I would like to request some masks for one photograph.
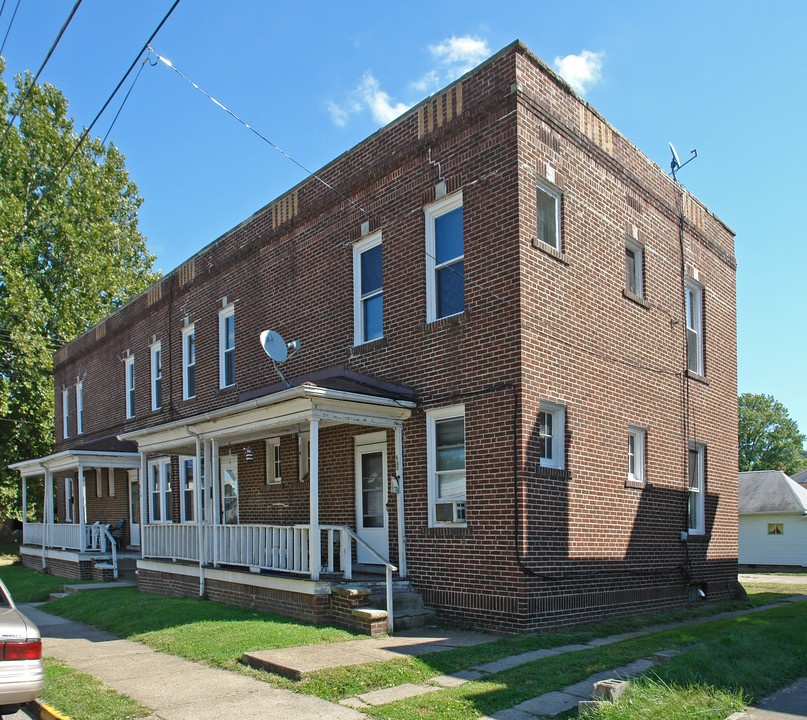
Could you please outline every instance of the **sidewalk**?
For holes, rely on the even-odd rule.
[[[20,608],[39,628],[43,638],[44,655],[55,657],[99,679],[111,688],[155,710],[154,718],[162,720],[252,720],[257,717],[308,720],[327,718],[337,720],[359,720],[367,717],[358,711],[311,696],[276,688],[268,684],[241,674],[213,668],[155,651],[139,643],[123,640],[85,625],[48,614],[29,605],[20,604]]]

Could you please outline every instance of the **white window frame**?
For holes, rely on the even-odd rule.
[[[96,476],[96,497],[103,497],[103,488],[102,479],[101,468],[95,468]]]
[[[219,311],[219,369],[220,389],[235,386],[235,335],[234,312],[235,308],[233,302]],[[232,353],[233,360],[232,363],[233,373],[232,382],[226,383],[226,361],[229,353]],[[226,343],[227,341],[226,325],[229,318],[233,318],[233,342],[232,347],[227,347]]]
[[[62,409],[63,431],[63,439],[67,439],[70,437],[69,432],[69,389],[64,389],[62,392]]]
[[[424,211],[426,220],[425,239],[426,243],[426,270],[427,322],[433,322],[444,317],[449,317],[460,314],[465,311],[465,302],[463,297],[463,309],[451,315],[438,316],[437,279],[438,270],[454,265],[459,262],[464,262],[465,233],[463,220],[463,254],[440,264],[436,262],[436,237],[435,222],[437,218],[459,208],[463,207],[463,198],[462,191],[445,197],[425,207]],[[463,279],[466,272],[463,268]]]
[[[565,406],[541,399],[539,418],[538,417],[539,431],[542,438],[550,437],[551,457],[545,457],[543,449],[540,459],[540,466],[546,468],[565,469],[565,422],[566,410]],[[552,417],[552,435],[546,437],[541,417],[541,413]]]
[[[627,258],[627,252],[625,259],[625,291],[639,298],[644,298],[643,290],[644,274],[644,248],[634,239],[630,237],[625,237],[625,249],[631,251],[634,256],[634,261],[633,282],[635,290],[631,289],[628,275]]]
[[[465,492],[460,495],[443,498],[439,496],[439,473],[437,469],[437,425],[440,421],[461,418],[465,426],[465,407],[463,404],[427,411],[426,416],[427,458],[428,492],[428,521],[430,527],[464,527],[468,525],[465,519],[465,508],[467,501],[467,434],[464,435],[466,455],[465,460]],[[462,503],[462,520],[455,522],[438,521],[436,517],[436,506],[437,502],[451,502]]]
[[[115,497],[115,479],[114,475],[115,471],[114,468],[107,468],[108,478],[108,493],[109,497]]]
[[[546,182],[542,181],[536,181],[536,239],[545,245],[560,253],[563,247],[561,233],[562,229],[561,216],[562,196],[560,192]],[[542,233],[540,231],[538,220],[539,215],[538,206],[538,198],[537,193],[542,193],[547,196],[553,201],[555,212],[555,243],[548,242],[545,238],[541,237]]]
[[[196,515],[196,496],[194,483],[198,482],[200,474],[195,462],[195,456],[179,456],[179,480],[178,484],[179,488],[180,520],[181,523],[194,523]],[[190,493],[192,514],[194,516],[188,519],[186,508],[186,493]],[[192,464],[192,480],[189,488],[186,483],[187,475],[187,466],[189,462]]]
[[[645,456],[646,430],[640,426],[628,425],[628,456],[627,479],[629,483],[645,486]],[[630,469],[633,464],[633,470]]]
[[[703,321],[703,299],[704,287],[692,280],[687,280],[685,288],[686,308],[687,360],[687,370],[700,375],[705,375],[704,364]],[[690,345],[693,341],[695,343],[694,354],[690,351]]]
[[[151,370],[151,403],[152,411],[157,411],[162,409],[163,401],[163,389],[162,358],[161,341],[157,341],[150,346]]]
[[[196,397],[196,352],[195,329],[195,322],[182,329],[182,362],[183,396],[183,400],[188,400]],[[194,352],[191,360],[188,346],[190,338],[193,338]],[[193,388],[193,393],[190,392],[190,387],[189,376],[192,371],[194,377]]]
[[[73,522],[73,505],[75,504],[75,500],[73,484],[73,478],[68,476],[64,478],[65,486],[65,522],[69,523]]]
[[[354,345],[360,345],[383,337],[383,254],[382,233],[379,231],[354,244],[353,250],[354,320]],[[382,246],[382,284],[379,289],[363,294],[361,283],[361,259],[363,254],[378,246]],[[380,296],[382,300],[382,323],[381,334],[375,337],[366,337],[365,332],[365,312],[366,302]]]
[[[149,524],[168,524],[173,521],[167,517],[170,506],[171,491],[170,484],[170,458],[159,458],[148,461],[148,500],[147,507]],[[158,507],[160,511],[160,518],[155,520],[153,511],[155,506],[155,494],[157,497]],[[154,472],[156,468],[159,481],[159,487],[155,489]]]
[[[134,394],[135,388],[135,375],[134,356],[131,355],[125,359],[125,391],[126,413],[127,420],[135,417],[135,398]]]
[[[280,484],[282,481],[281,473],[280,438],[278,437],[266,439],[266,485]]]
[[[83,424],[83,382],[79,381],[76,385],[76,406],[77,428],[77,435],[81,435],[84,431]]]
[[[705,535],[705,529],[705,458],[706,446],[699,443],[690,442],[688,458],[688,505],[687,509],[688,525],[695,525],[688,528],[689,535]],[[691,469],[691,453],[697,453],[696,465],[697,477],[694,486]],[[693,503],[695,503],[695,523],[691,523]]]
[[[298,432],[298,449],[299,461],[298,466],[300,483],[310,479],[310,431]]]

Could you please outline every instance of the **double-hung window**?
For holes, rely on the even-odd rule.
[[[151,389],[152,411],[156,411],[162,409],[162,361],[161,342],[156,342],[151,347]]]
[[[645,429],[633,426],[629,426],[628,431],[628,466],[627,479],[629,483],[634,484],[644,485],[645,481],[645,436],[646,434]]]
[[[83,382],[78,382],[76,386],[76,411],[77,433],[79,435],[83,434],[84,430],[83,425]]]
[[[69,389],[62,390],[62,402],[63,438],[65,439],[69,438]]]
[[[126,405],[126,418],[133,418],[135,415],[135,375],[134,356],[128,356],[125,361],[125,383]]]
[[[686,298],[686,323],[687,345],[687,370],[704,376],[703,329],[703,288],[692,281],[688,281],[685,288]]]
[[[539,431],[541,440],[540,467],[563,469],[565,465],[565,449],[564,445],[565,427],[565,407],[545,401],[541,401],[539,416]]]
[[[466,468],[465,413],[464,406],[460,405],[427,412],[427,468],[429,483],[429,526],[466,525]]]
[[[561,196],[559,192],[541,183],[536,184],[537,240],[560,252],[561,252]]]
[[[689,452],[689,482],[688,505],[688,516],[689,534],[696,535],[701,535],[705,533],[704,497],[705,493],[705,446],[697,443],[690,443]]]
[[[631,238],[625,238],[625,288],[627,292],[640,298],[643,298],[643,251],[641,246]]]
[[[266,440],[266,484],[280,484],[282,478],[281,471],[280,438],[271,438]]]
[[[464,290],[464,241],[462,192],[441,199],[425,209],[426,221],[427,310],[427,321],[430,322],[463,312],[465,307]]]
[[[381,233],[379,232],[356,243],[353,248],[354,288],[354,344],[358,345],[383,337],[383,293],[382,270],[382,244]]]
[[[234,314],[234,305],[230,304],[219,312],[219,354],[220,388],[224,388],[235,384],[235,337]]]
[[[195,516],[194,512],[195,504],[194,492],[197,479],[195,471],[195,458],[188,456],[181,456],[179,460],[180,476],[180,518],[182,523],[189,523],[194,521]]]
[[[170,460],[165,458],[148,462],[148,489],[150,501],[150,519],[152,523],[165,523],[172,522],[172,514],[171,499],[172,493],[170,471]]]
[[[182,332],[182,352],[183,374],[183,399],[186,400],[195,397],[195,367],[196,361],[195,352],[195,325],[192,324],[185,327]]]

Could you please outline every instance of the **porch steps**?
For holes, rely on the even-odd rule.
[[[413,589],[408,581],[396,581],[393,585],[393,618],[395,631],[422,627],[436,623],[436,614],[434,610],[424,605],[422,595]],[[362,583],[371,589],[371,593],[368,599],[371,607],[382,609],[386,608],[385,583]]]

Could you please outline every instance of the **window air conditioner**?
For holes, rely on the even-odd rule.
[[[444,523],[464,523],[466,520],[465,501],[444,501],[435,503],[436,522]]]

